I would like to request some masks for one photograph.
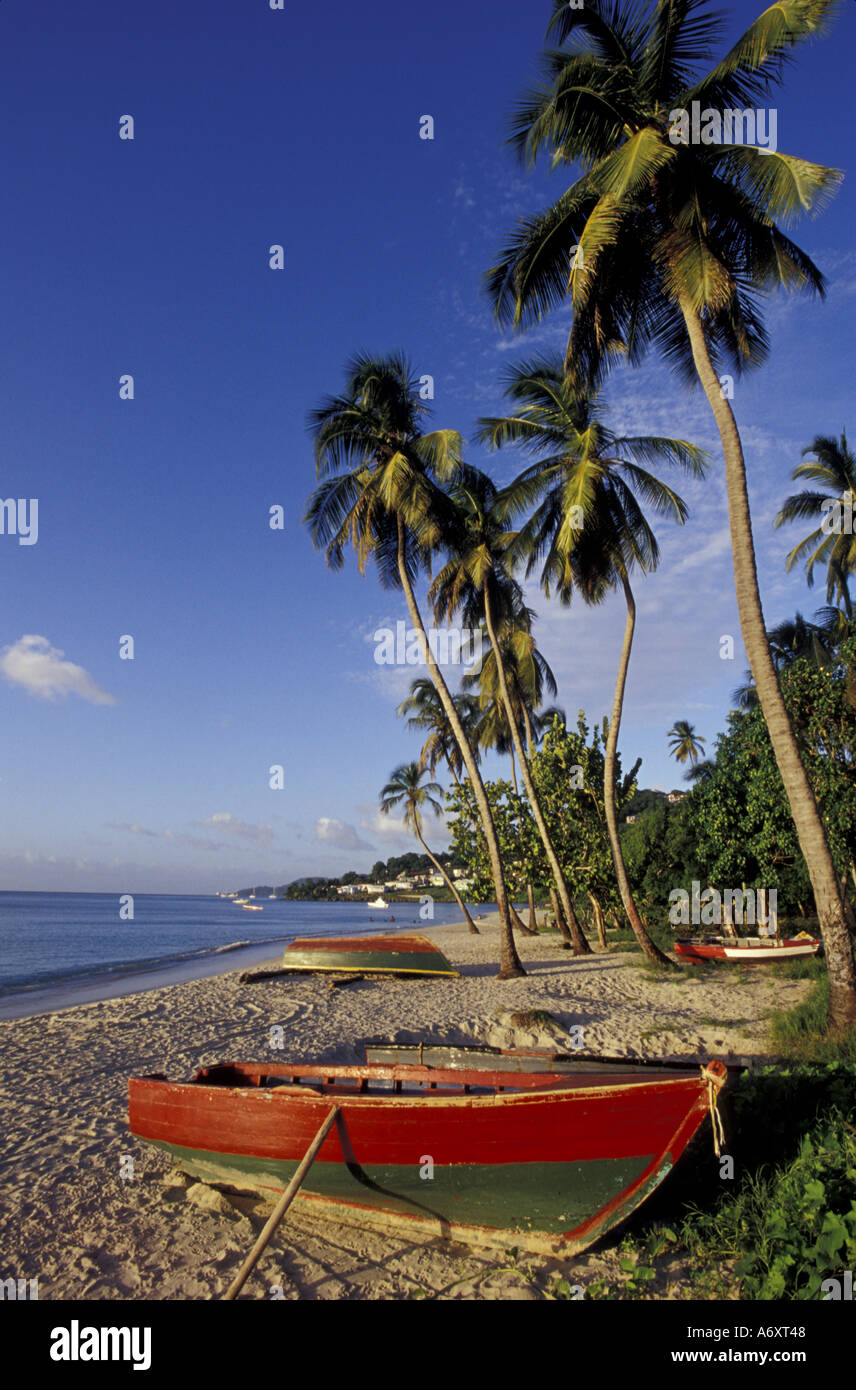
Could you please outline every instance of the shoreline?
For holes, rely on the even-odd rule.
[[[143,993],[175,984],[190,983],[273,961],[281,963],[282,949],[300,933],[315,937],[412,933],[415,925],[369,918],[365,929],[350,928],[341,932],[334,927],[322,932],[293,931],[261,942],[242,941],[200,950],[185,957],[168,957],[161,961],[126,962],[102,973],[83,974],[0,992],[0,1021],[44,1016],[89,1004]],[[418,923],[418,930],[422,932],[464,923]],[[270,954],[279,946],[278,955]]]
[[[427,925],[427,931],[460,971],[460,978],[359,979],[335,989],[327,976],[298,976],[241,984],[239,970],[0,1024],[0,1046],[8,1060],[0,1088],[0,1163],[4,1177],[0,1222],[1,1277],[39,1278],[40,1299],[210,1299],[222,1295],[271,1209],[271,1202],[194,1184],[171,1168],[166,1156],[131,1137],[127,1128],[128,1076],[160,1071],[177,1080],[189,1077],[201,1066],[225,1060],[361,1061],[364,1040],[469,1042],[560,1050],[571,1026],[583,1028],[583,1050],[593,1055],[763,1061],[770,1053],[764,1016],[770,1009],[800,1002],[810,982],[711,973],[703,978],[653,978],[625,951],[574,959],[552,936],[516,939],[527,977],[498,981],[498,931],[484,918],[480,937],[461,927]],[[541,1298],[504,1260],[462,1246],[373,1233],[352,1221],[322,1219],[296,1205],[263,1257],[244,1297],[263,1298],[280,1285],[285,1299]],[[614,1267],[614,1243],[566,1260],[532,1257],[535,1282],[561,1274],[585,1282]],[[286,1048],[274,1051],[274,1027],[285,1029]],[[512,1019],[536,1011],[549,1012],[553,1021]]]

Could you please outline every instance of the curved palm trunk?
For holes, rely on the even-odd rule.
[[[537,934],[537,913],[534,898],[534,889],[530,880],[527,884],[527,894],[529,910],[529,926],[533,935]],[[531,765],[533,753],[533,740],[531,723],[525,702],[522,703],[522,713],[526,731],[527,755]],[[853,881],[856,882],[856,876]]]
[[[641,921],[633,898],[619,839],[615,795],[615,764],[625,688],[635,626],[635,601],[626,575],[621,575],[627,608],[627,617],[604,756],[604,804],[608,835],[621,900],[631,928],[641,949],[648,958],[657,964],[675,968],[671,959],[654,944]]]
[[[560,933],[568,945],[572,945],[572,939],[560,905],[555,885],[551,883],[549,890],[552,910],[556,925]]]
[[[587,894],[593,910],[599,944],[603,950],[607,950],[607,944],[602,906],[599,901],[591,890],[587,890]]]
[[[532,811],[555,881],[563,911],[570,930],[575,954],[580,956],[592,952],[582,931],[572,906],[566,880],[546,825],[523,748],[509,693],[500,647],[495,634],[489,588],[486,584],[482,596],[487,630],[495,657],[500,689],[513,744]]]
[[[696,370],[716,421],[723,447],[737,603],[746,653],[813,890],[825,952],[830,985],[829,1028],[835,1033],[856,1025],[856,971],[839,884],[817,803],[804,767],[771,658],[758,585],[744,458],[740,437],[729,401],[724,397],[711,360],[702,322],[692,305],[684,299],[680,305],[688,331]]]
[[[532,915],[530,910],[530,922],[529,927],[524,923],[513,903],[510,903],[510,911],[514,926],[527,935],[533,935],[537,933],[532,928]],[[510,754],[512,778],[515,795],[519,794],[513,747]],[[522,855],[522,833],[518,840]],[[531,894],[531,885],[528,885],[529,890]]]
[[[499,846],[487,796],[473,753],[465,734],[454,702],[432,652],[406,567],[404,555],[404,528],[400,515],[397,519],[398,535],[398,571],[413,626],[419,635],[428,671],[442,703],[462,756],[475,796],[485,836],[497,898],[501,934],[500,965],[499,977],[503,979],[526,975],[518,956],[514,941]]]
[[[475,934],[480,934],[465,904],[457,890],[452,879],[442,864],[434,855],[425,841],[419,829],[415,829],[415,833],[426,854],[442,877],[451,892],[465,919],[470,933]]]
[[[527,936],[535,935],[526,924],[521,917],[514,904],[510,902],[509,909],[513,926]]]

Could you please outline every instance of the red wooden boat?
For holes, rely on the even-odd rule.
[[[277,1193],[288,1184],[314,1135],[335,1105],[340,1112],[306,1179],[299,1201],[362,1224],[404,1225],[428,1238],[439,1235],[476,1244],[507,1245],[510,1240],[525,1248],[568,1255],[585,1248],[626,1217],[663,1181],[709,1114],[728,1075],[723,1063],[715,1059],[702,1068],[578,1075],[454,1070],[419,1066],[221,1065],[202,1069],[190,1083],[172,1083],[158,1075],[130,1079],[129,1121],[132,1134],[168,1152],[181,1168],[205,1181]]]
[[[714,960],[733,960],[758,963],[781,963],[787,960],[815,955],[822,944],[821,940],[804,934],[795,938],[781,939],[759,937],[743,938],[713,936],[700,939],[677,939],[674,947],[676,955],[689,961]]]

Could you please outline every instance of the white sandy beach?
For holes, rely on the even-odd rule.
[[[271,1207],[261,1200],[227,1196],[170,1172],[166,1158],[130,1137],[127,1127],[127,1077],[156,1070],[184,1080],[200,1066],[222,1060],[364,1060],[360,1045],[367,1038],[479,1041],[501,1046],[567,1047],[567,1029],[580,1026],[585,1051],[606,1056],[760,1058],[768,1050],[764,1017],[772,1008],[793,1006],[803,998],[809,982],[784,980],[769,971],[654,978],[638,968],[639,954],[612,953],[576,960],[551,936],[516,939],[529,976],[505,983],[497,980],[498,933],[483,922],[479,938],[460,927],[435,927],[429,934],[463,973],[459,980],[360,980],[336,989],[326,977],[292,977],[242,984],[238,972],[0,1025],[0,1278],[38,1278],[41,1299],[205,1299],[221,1297]],[[295,1299],[540,1298],[558,1271],[580,1283],[609,1274],[617,1262],[609,1250],[559,1263],[526,1255],[527,1277],[499,1256],[437,1241],[425,1244],[324,1220],[293,1207],[241,1296]],[[547,1010],[560,1026],[533,1030],[511,1026],[511,1013]],[[271,1051],[270,1028],[285,1028],[285,1051]],[[134,1177],[122,1178],[122,1162],[129,1154],[134,1159]]]

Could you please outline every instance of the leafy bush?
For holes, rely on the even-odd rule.
[[[815,1299],[824,1279],[856,1266],[856,1132],[839,1111],[834,1109],[801,1138],[796,1157],[772,1170],[762,1169],[748,1175],[734,1195],[722,1199],[714,1212],[691,1210],[681,1228],[681,1239],[701,1268],[709,1269],[711,1261],[729,1261],[742,1298],[760,1299]]]

